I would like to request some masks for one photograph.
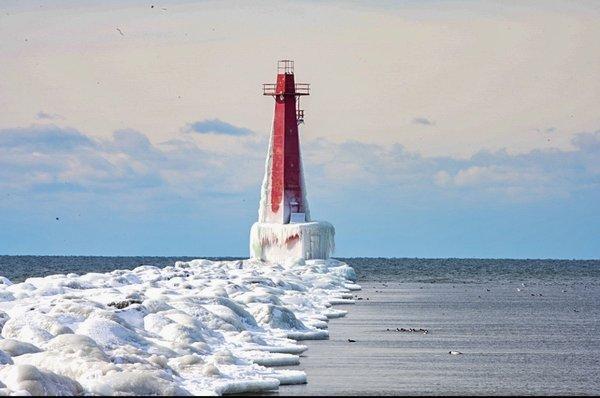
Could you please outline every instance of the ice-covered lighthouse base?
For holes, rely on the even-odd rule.
[[[328,259],[334,249],[334,241],[335,229],[332,224],[322,221],[311,221],[313,222],[282,224],[257,222],[253,224],[250,234],[250,251],[251,257],[265,261],[282,263],[289,259]]]

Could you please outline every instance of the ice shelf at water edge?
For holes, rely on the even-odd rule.
[[[298,344],[297,339],[328,339],[327,319],[343,316],[347,313],[331,306],[337,303],[352,303],[350,291],[361,289],[355,282],[355,271],[345,263],[331,259],[327,260],[292,261],[276,264],[254,260],[226,261],[195,260],[160,269],[152,266],[102,273],[54,275],[13,284],[8,279],[0,277],[0,395],[65,395],[98,394],[173,395],[206,394],[213,395],[278,389],[279,384],[306,383],[306,374],[301,371],[268,367],[297,364],[306,346]]]

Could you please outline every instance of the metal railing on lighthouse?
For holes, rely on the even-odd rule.
[[[265,83],[263,86],[263,95],[266,95],[275,97],[280,96],[281,100],[286,96],[296,96],[296,119],[298,124],[304,124],[305,110],[300,108],[300,97],[303,96],[310,95],[310,83],[295,83],[293,91],[289,92],[284,91],[285,89],[277,90],[277,83]],[[294,60],[280,60],[277,65],[278,75],[284,74],[289,75],[294,75]]]

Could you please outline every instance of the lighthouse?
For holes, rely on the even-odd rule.
[[[274,117],[265,166],[265,175],[263,180],[257,222],[253,224],[250,234],[250,254],[252,258],[273,262],[283,262],[289,259],[327,259],[333,251],[335,229],[329,222],[311,220],[306,194],[306,187],[303,172],[299,134],[299,125],[304,123],[304,110],[300,108],[300,97],[310,95],[310,85],[306,83],[296,83],[294,73],[294,60],[278,61],[276,83],[263,84],[263,94],[274,98]]]

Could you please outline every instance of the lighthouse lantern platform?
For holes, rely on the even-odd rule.
[[[300,109],[300,97],[310,95],[310,85],[305,83],[296,83],[294,77],[294,62],[290,60],[278,61],[277,80],[275,84],[263,84],[263,94],[273,97],[275,101],[274,120],[265,167],[265,174],[262,185],[258,221],[252,225],[250,236],[250,257],[273,262],[282,262],[289,259],[327,259],[334,250],[334,239],[335,229],[330,223],[321,221],[311,221],[306,195],[306,191],[302,165],[298,127],[304,120],[304,110]]]

